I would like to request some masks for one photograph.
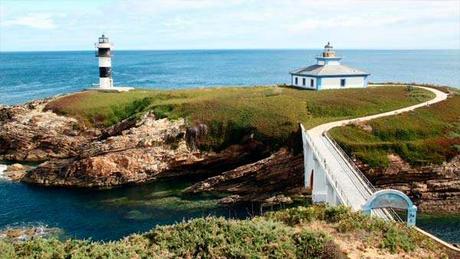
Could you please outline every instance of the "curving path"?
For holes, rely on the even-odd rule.
[[[372,186],[367,180],[354,166],[338,148],[333,142],[325,133],[331,129],[336,127],[359,121],[364,121],[398,114],[414,110],[415,109],[433,104],[447,99],[448,94],[433,88],[418,86],[415,86],[432,92],[437,96],[428,101],[407,107],[387,112],[353,119],[349,119],[327,123],[315,127],[307,131],[316,150],[322,158],[329,169],[327,173],[334,174],[330,177],[336,180],[341,193],[345,194],[345,200],[342,202],[350,206],[354,210],[360,210],[362,205],[364,204],[374,191]]]

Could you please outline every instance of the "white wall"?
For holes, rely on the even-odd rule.
[[[347,88],[358,88],[365,87],[365,81],[364,76],[357,76],[355,77],[326,77],[321,79],[321,82],[320,89],[328,89]],[[341,79],[345,79],[346,83],[344,87],[340,86]]]
[[[318,60],[317,63],[319,65],[340,65],[340,62],[337,60]]]
[[[99,59],[99,67],[110,67],[112,66],[111,62],[111,58],[109,57],[101,57],[97,58]]]
[[[316,89],[316,81],[317,79],[313,77],[303,76],[292,75],[291,78],[292,81],[291,82],[293,86],[302,87],[302,88],[311,89]],[[311,86],[311,80],[313,80],[313,86]],[[305,86],[303,83],[303,79],[305,79]],[[295,81],[297,77],[297,85]]]
[[[113,82],[112,78],[99,78],[100,83],[99,87],[102,88],[109,88],[113,87]]]

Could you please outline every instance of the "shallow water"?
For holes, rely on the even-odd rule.
[[[91,238],[95,240],[115,240],[132,233],[145,232],[157,225],[172,224],[186,219],[211,215],[233,218],[244,218],[256,213],[248,207],[224,208],[217,206],[218,195],[184,195],[180,192],[192,183],[188,181],[179,181],[164,181],[138,186],[131,186],[106,190],[64,189],[60,188],[47,188],[6,181],[0,181],[0,228],[27,226],[45,226],[51,228],[59,228],[63,230],[63,237],[82,238]]]
[[[130,186],[105,190],[48,188],[28,185],[0,179],[0,229],[24,227],[60,228],[60,238],[90,238],[94,240],[115,240],[129,234],[145,232],[158,225],[172,224],[187,219],[212,215],[230,218],[246,218],[260,213],[259,207],[255,204],[229,208],[218,207],[217,201],[221,196],[216,194],[190,195],[185,195],[180,192],[192,183],[192,180],[175,181],[164,181],[136,186]],[[449,242],[460,243],[460,215],[421,215],[417,219],[417,225],[422,228]]]
[[[420,213],[417,216],[417,221],[416,225],[421,228],[439,237],[448,242],[455,243],[460,243],[460,211],[456,215],[448,215],[444,214],[438,215],[434,214]]]

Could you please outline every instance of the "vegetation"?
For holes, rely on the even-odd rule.
[[[350,89],[315,91],[309,91],[294,89],[286,87],[267,87],[213,88],[178,90],[163,91],[157,90],[138,90],[122,93],[108,93],[91,91],[74,94],[60,98],[49,103],[45,108],[60,114],[72,116],[83,122],[88,126],[103,127],[109,126],[131,116],[137,116],[147,111],[152,111],[157,117],[175,119],[183,116],[191,126],[197,123],[205,123],[209,128],[209,134],[207,140],[200,144],[200,148],[205,149],[212,148],[218,150],[239,142],[247,135],[254,134],[255,138],[274,148],[285,145],[298,129],[300,121],[307,127],[312,127],[325,122],[383,112],[414,104],[434,97],[426,90],[415,89],[409,92],[405,86],[384,86],[365,89]]]
[[[196,219],[169,226],[158,227],[147,233],[131,235],[121,240],[106,243],[77,240],[60,241],[55,239],[47,239],[37,238],[22,242],[13,242],[6,240],[0,240],[0,258],[26,257],[26,258],[215,258],[343,258],[345,257],[336,241],[354,236],[368,247],[380,249],[384,253],[394,253],[424,250],[430,255],[440,256],[442,252],[438,246],[416,231],[394,222],[388,222],[353,212],[344,207],[337,207],[313,206],[311,207],[301,207],[270,213],[266,215],[246,220],[230,220],[212,217]],[[333,240],[330,231],[338,231]],[[328,226],[323,229],[317,229],[321,224]]]
[[[429,107],[420,108],[412,112],[378,119],[367,122],[367,125],[350,125],[331,130],[331,135],[345,150],[348,153],[373,167],[387,167],[389,163],[388,154],[396,154],[409,163],[415,165],[440,164],[451,159],[455,156],[460,154],[460,96],[457,92],[446,101],[435,104]]]

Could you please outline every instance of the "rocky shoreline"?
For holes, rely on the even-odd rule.
[[[200,176],[203,180],[186,189],[186,193],[213,192],[224,192],[230,195],[221,200],[221,204],[234,204],[240,202],[258,202],[268,204],[287,204],[292,202],[294,197],[309,195],[309,190],[303,190],[303,156],[294,152],[286,147],[274,152],[248,135],[242,143],[233,145],[219,152],[201,151],[195,148],[200,137],[190,138],[190,128],[182,118],[174,121],[155,118],[154,113],[146,113],[142,117],[126,119],[111,127],[102,129],[88,128],[74,118],[58,115],[44,109],[46,105],[51,99],[35,101],[22,105],[0,107],[0,159],[18,162],[8,167],[4,174],[14,180],[34,184],[47,186],[91,188],[107,188],[129,184],[139,184],[159,179],[189,176]],[[404,191],[412,197],[422,211],[443,212],[454,213],[460,211],[460,156],[444,165],[419,168],[412,168],[403,162],[395,159],[389,168],[380,170],[371,169],[362,164],[358,164],[373,183],[379,188],[394,188]],[[23,162],[42,162],[37,167],[22,166]]]
[[[451,161],[438,165],[413,167],[396,155],[393,154],[388,157],[390,162],[390,166],[386,168],[372,168],[357,161],[358,166],[375,186],[380,189],[387,188],[397,189],[407,194],[417,205],[419,210],[429,212],[458,214],[460,210],[460,155],[454,157]]]

